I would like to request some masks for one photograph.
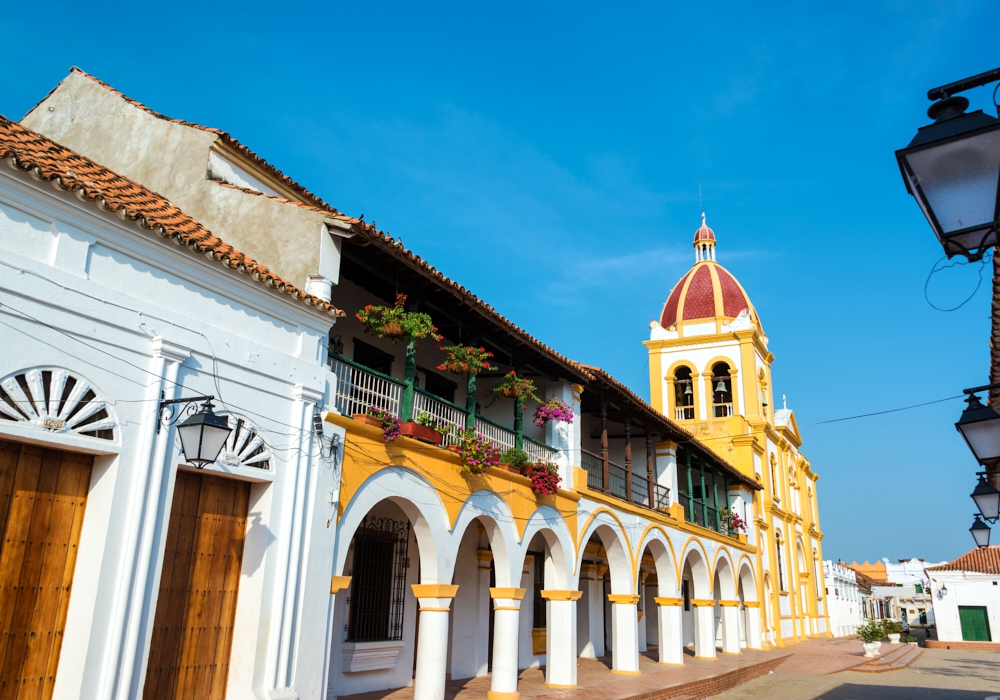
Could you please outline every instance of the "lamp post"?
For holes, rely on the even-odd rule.
[[[1000,80],[1000,67],[928,91],[927,96],[933,103],[926,113],[934,122],[921,127],[908,145],[895,154],[907,190],[916,200],[948,258],[961,254],[971,262],[981,260],[988,250],[1000,243],[1000,120],[978,110],[967,114],[969,100],[957,94]],[[994,255],[990,385],[966,390],[968,404],[956,426],[978,461],[992,477],[1000,464],[1000,415],[990,406],[984,406],[976,395],[976,391],[990,391],[991,402],[1000,401],[1000,333],[1000,261]],[[972,496],[984,518],[993,512],[995,486],[988,483],[983,472]],[[970,531],[979,547],[988,546],[990,529],[977,514]]]
[[[159,408],[161,422],[168,425],[173,424],[184,415],[189,416],[177,426],[182,452],[186,461],[192,464],[198,469],[202,469],[216,460],[232,431],[228,424],[228,416],[214,414],[211,396],[198,396],[189,398],[161,400]]]

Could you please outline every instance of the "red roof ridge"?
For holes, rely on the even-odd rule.
[[[180,245],[187,246],[228,268],[250,275],[253,279],[333,316],[341,318],[345,314],[328,302],[306,292],[277,276],[266,267],[227,244],[165,198],[143,186],[102,166],[46,137],[0,115],[0,160],[7,160],[10,167],[29,172],[35,179],[50,182],[57,189],[76,193],[77,199],[94,203],[104,211],[115,213],[123,220],[132,220],[142,229],[150,230]]]
[[[993,545],[982,549],[978,548],[972,550],[950,562],[936,566],[926,567],[924,571],[967,571],[986,574],[1000,575],[1000,545]]]
[[[168,116],[156,111],[144,104],[130,97],[91,74],[74,65],[70,69],[70,73],[77,73],[89,79],[138,108],[157,118],[204,131],[216,134],[229,146],[233,148],[291,188],[313,203],[316,208],[327,213],[344,216],[339,211],[257,154],[248,147],[239,142],[236,138],[223,130]]]

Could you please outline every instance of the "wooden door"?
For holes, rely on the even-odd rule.
[[[63,636],[80,534],[92,469],[93,457],[0,440],[0,700],[46,700],[52,696]]]
[[[959,606],[960,622],[964,641],[981,641],[990,642],[991,638],[986,607],[982,606]]]
[[[177,474],[173,498],[143,696],[145,700],[222,700],[227,684],[232,636],[243,553],[250,486],[245,482],[182,471]]]

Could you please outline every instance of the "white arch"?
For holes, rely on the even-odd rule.
[[[0,379],[0,421],[7,422],[56,435],[63,434],[95,438],[87,433],[108,430],[112,431],[112,437],[108,442],[118,443],[120,439],[119,422],[112,406],[98,388],[80,374],[61,367],[40,366],[17,370]],[[96,437],[103,441],[107,437]]]
[[[738,579],[742,586],[744,602],[757,602],[757,587],[753,570],[749,563],[745,559],[740,562]]]
[[[517,532],[509,505],[495,492],[482,490],[474,493],[465,501],[457,517],[447,544],[449,558],[453,570],[464,534],[471,524],[478,519],[485,529],[493,555],[496,583],[497,587],[515,587],[520,580],[521,573],[520,560],[516,572],[513,563],[518,544]]]
[[[605,549],[611,580],[611,593],[616,594],[634,594],[636,590],[636,572],[633,567],[630,544],[618,521],[607,512],[602,511],[593,518],[580,541],[582,546],[577,555],[576,575],[578,578],[583,554],[583,548],[596,533]]]
[[[417,540],[420,560],[421,584],[450,583],[454,563],[453,559],[455,552],[446,546],[451,537],[446,510],[435,488],[418,474],[401,467],[388,467],[377,472],[365,480],[343,512],[338,527],[334,574],[343,573],[350,544],[355,532],[363,519],[374,506],[385,500],[391,501],[401,509],[410,521]]]
[[[512,559],[512,572],[520,572],[530,544],[535,535],[540,534],[546,541],[552,561],[552,572],[555,576],[555,580],[546,579],[546,585],[553,589],[568,589],[574,579],[574,574],[569,567],[574,558],[575,547],[566,521],[557,510],[549,506],[543,506],[532,512],[517,549],[517,553]],[[513,576],[514,581],[519,580],[519,574]],[[546,569],[547,576],[550,569]]]
[[[736,584],[734,568],[727,550],[720,549],[717,556],[715,566],[713,590],[718,600],[735,600],[737,596]]]
[[[696,540],[692,540],[687,546],[682,557],[682,576],[685,567],[690,568],[692,581],[694,588],[692,597],[699,599],[712,599],[712,584],[708,562],[705,553]]]
[[[646,534],[638,550],[638,558],[640,562],[647,548],[648,548],[653,559],[658,582],[657,587],[659,597],[680,597],[680,583],[677,579],[676,570],[677,572],[676,562],[668,539],[659,528],[652,528]]]

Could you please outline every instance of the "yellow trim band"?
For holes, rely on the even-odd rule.
[[[638,603],[640,599],[640,595],[618,594],[608,594],[608,600],[613,604],[630,605],[634,605]]]
[[[335,594],[349,586],[351,581],[352,576],[331,576],[331,586],[330,593]]]
[[[740,605],[740,601],[736,600],[737,601],[718,601],[719,605],[723,607],[737,607]]]
[[[419,612],[444,612],[446,613],[450,612],[450,608],[446,607],[418,607]]]
[[[455,598],[459,585],[434,584],[412,584],[411,588],[415,597],[420,598]]]
[[[494,599],[508,599],[523,600],[527,590],[523,588],[490,588],[490,596]]]
[[[683,604],[683,598],[659,597],[655,597],[654,600],[657,605],[664,606],[679,606]]]
[[[691,602],[694,606],[699,607],[714,607],[717,601],[709,599],[692,599]]]
[[[490,690],[487,693],[487,700],[519,700],[520,696],[519,692],[502,692]]]
[[[637,670],[635,671],[631,671],[611,669],[611,673],[615,675],[619,675],[634,676],[642,675],[642,672]]]
[[[582,596],[582,591],[566,590],[543,590],[539,593],[543,599],[550,601],[574,601],[579,600]]]

